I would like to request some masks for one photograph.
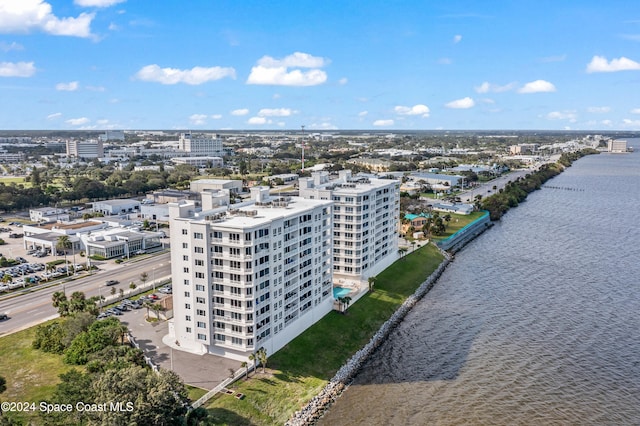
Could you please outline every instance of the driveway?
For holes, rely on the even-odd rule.
[[[162,368],[176,372],[186,384],[208,390],[214,388],[230,375],[229,369],[233,368],[235,372],[240,368],[240,362],[208,354],[198,355],[172,348],[164,343],[162,339],[168,332],[168,323],[164,321],[149,323],[145,321],[146,309],[141,309],[129,311],[118,317],[123,324],[127,325],[131,333],[136,340],[147,357]]]

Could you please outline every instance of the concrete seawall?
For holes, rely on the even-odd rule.
[[[380,328],[365,346],[353,355],[337,372],[320,393],[316,396],[301,410],[295,413],[291,419],[285,424],[289,426],[295,426],[312,425],[320,418],[325,411],[341,394],[349,383],[356,375],[366,361],[387,338],[396,326],[401,323],[404,318],[420,299],[426,295],[436,282],[450,261],[450,254],[440,249],[445,258],[438,267],[395,312]]]
[[[447,238],[436,242],[436,244],[440,249],[455,252],[459,250],[476,237],[492,226],[489,215],[489,212],[484,211],[484,215],[474,221]]]

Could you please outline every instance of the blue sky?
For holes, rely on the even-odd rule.
[[[640,4],[636,1],[412,1],[319,1],[0,0],[0,129],[256,129],[298,129],[304,124],[308,130],[359,129],[389,130],[458,129],[640,130]]]

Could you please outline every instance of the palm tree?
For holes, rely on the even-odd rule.
[[[374,286],[377,279],[375,276],[371,276],[368,278],[369,290],[369,291],[373,291]]]
[[[254,365],[254,371],[255,373],[256,362],[257,358],[255,354],[254,352],[254,354],[250,354],[248,357],[249,361]],[[248,366],[247,368],[247,378],[248,376]]]
[[[345,315],[346,313],[347,308],[348,310],[348,306],[349,306],[352,299],[351,297],[347,296],[346,295],[343,299],[343,302],[345,306],[344,311]]]
[[[64,257],[65,265],[67,268],[67,275],[69,275],[69,269],[68,267],[66,255],[67,255],[67,250],[72,247],[72,243],[68,235],[62,235],[60,236],[59,236],[56,242],[56,250],[62,250],[64,254]]]
[[[142,282],[142,286],[144,289],[144,286],[148,279],[148,273],[144,272],[143,271],[140,275],[140,281]]]
[[[66,296],[64,292],[60,291],[56,291],[52,296],[52,305],[58,309],[58,313],[62,316],[68,315],[69,311],[69,303]]]
[[[152,301],[146,300],[143,302],[143,306],[147,309],[147,313],[146,317],[148,320],[149,316],[149,312],[153,305]]]
[[[406,247],[401,247],[398,249],[398,253],[403,259],[406,254],[408,250],[408,248]]]
[[[256,353],[256,355],[262,367],[262,373],[265,373],[266,363],[267,365],[267,358],[268,360],[266,349],[262,346]]]
[[[248,362],[244,361],[241,364],[241,368],[244,368],[245,370],[245,379],[248,378],[248,366],[249,366]]]

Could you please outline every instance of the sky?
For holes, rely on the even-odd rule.
[[[590,130],[640,130],[640,4],[635,0],[591,0],[433,1],[351,0],[347,1],[139,0],[0,0],[0,129],[51,130],[123,129],[228,130],[343,130]]]

